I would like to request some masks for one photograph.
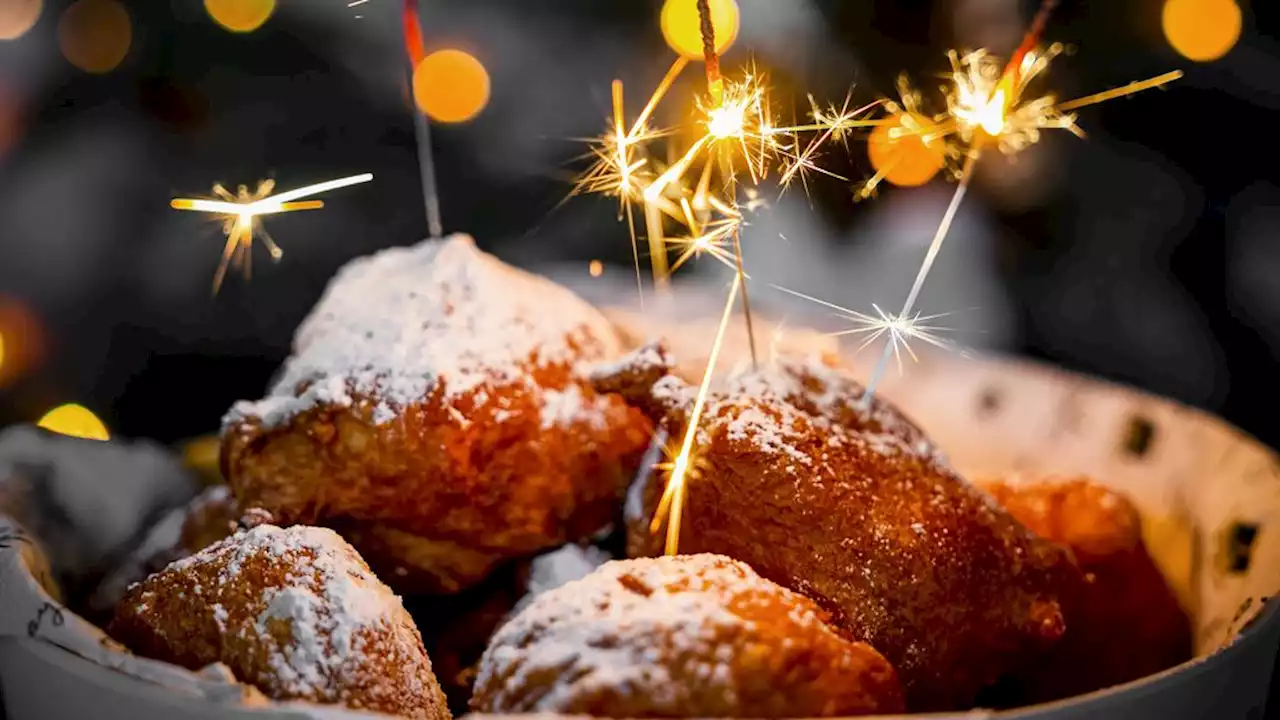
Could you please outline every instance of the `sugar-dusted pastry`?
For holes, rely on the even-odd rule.
[[[498,631],[482,660],[471,707],[476,711],[499,713],[549,712],[619,718],[670,717],[819,717],[901,712],[902,692],[892,666],[870,646],[844,638],[827,624],[827,614],[811,601],[762,578],[744,564],[725,557],[704,554],[608,562],[584,578],[541,594]]]
[[[806,595],[834,614],[834,621],[847,635],[872,645],[894,664],[902,681],[909,708],[916,711],[967,708],[983,687],[1052,646],[1065,631],[1058,593],[1074,570],[1065,551],[1032,535],[986,495],[952,471],[922,432],[894,408],[878,399],[867,405],[862,386],[820,360],[785,356],[771,365],[730,374],[709,394],[696,445],[696,471],[687,483],[679,551],[720,553],[747,563],[763,576]],[[661,370],[671,362],[660,349],[649,347],[636,352],[632,363],[616,363],[598,378],[601,388],[622,392],[669,431],[669,445],[678,445],[697,389]],[[628,506],[629,550],[635,556],[661,553],[663,538],[647,528],[668,475],[656,471],[641,479]]]
[[[1078,594],[1066,606],[1067,631],[1063,641],[1044,659],[1017,675],[1021,702],[1037,702],[1067,697],[1137,679],[1183,662],[1192,656],[1191,622],[1144,545],[1139,511],[1127,497],[1085,478],[1046,478],[1015,483],[998,480],[979,483],[1011,514],[1037,534],[1071,550],[1085,576]]]
[[[218,661],[228,666],[241,681],[252,684],[272,698],[333,704],[418,718],[445,719],[450,717],[420,636],[398,598],[374,576],[352,547],[329,529],[300,526],[283,529],[266,524],[238,533],[168,567],[131,588],[118,607],[108,632],[137,654],[197,669]]]
[[[244,505],[264,507],[281,522],[352,526],[355,540],[371,539],[379,564],[403,569],[385,576],[390,583],[409,576],[439,592],[454,592],[479,580],[502,559],[528,555],[592,533],[608,523],[650,437],[650,421],[616,396],[597,392],[575,372],[578,365],[611,357],[620,350],[612,327],[595,309],[555,284],[506,265],[478,250],[469,238],[458,236],[358,258],[341,270],[296,336],[294,352],[278,382],[264,401],[238,403],[225,419],[223,469]]]
[[[215,485],[206,488],[183,506],[173,509],[152,527],[138,547],[103,580],[93,592],[88,603],[89,609],[97,613],[110,613],[130,585],[163,568],[171,562],[190,555],[234,533],[241,515],[235,499],[226,485]]]

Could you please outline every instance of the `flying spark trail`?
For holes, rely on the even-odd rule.
[[[742,277],[735,274],[708,358],[704,374],[696,395],[694,405],[689,415],[680,448],[671,463],[661,465],[658,469],[669,470],[668,480],[650,525],[651,532],[657,533],[665,520],[666,526],[665,554],[677,555],[686,484],[695,461],[693,457],[695,439],[727,328],[732,316],[732,309],[742,285]]]
[[[832,337],[851,336],[861,336],[862,340],[856,351],[865,349],[884,337],[901,373],[903,350],[913,361],[919,359],[910,344],[914,341],[919,341],[945,350],[955,350],[955,344],[940,335],[949,329],[932,323],[951,314],[945,313],[924,316],[919,313],[894,315],[873,304],[875,315],[864,314],[779,285],[771,285],[774,289],[815,303],[834,310],[841,318],[850,323],[850,327],[827,334]]]
[[[220,263],[214,277],[213,292],[218,293],[228,268],[233,266],[241,269],[247,279],[251,274],[252,246],[256,231],[272,259],[278,261],[284,254],[261,225],[260,217],[264,215],[321,208],[324,204],[318,200],[301,201],[303,198],[340,188],[371,181],[374,175],[366,173],[324,182],[273,195],[274,180],[263,180],[252,194],[242,185],[234,196],[220,185],[215,185],[213,191],[221,200],[174,198],[169,205],[175,210],[206,212],[222,216],[224,233],[227,237]]]

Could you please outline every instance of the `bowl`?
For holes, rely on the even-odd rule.
[[[1129,495],[1144,513],[1144,536],[1154,557],[1194,619],[1196,657],[1155,676],[1063,701],[1008,711],[937,714],[916,717],[1065,719],[1104,716],[1143,718],[1263,716],[1280,638],[1280,462],[1273,451],[1212,415],[1134,390],[1037,364],[994,356],[970,358],[931,352],[901,375],[887,376],[881,392],[916,420],[946,450],[958,471],[971,477],[1010,474],[1086,474]],[[13,539],[0,545],[0,685],[7,717],[13,720],[59,717],[135,718],[370,717],[336,708],[267,702],[214,671],[199,674],[128,655],[44,592],[36,573],[39,548]],[[631,338],[663,337],[691,371],[701,368],[714,327],[687,324],[676,334],[649,316],[616,309],[609,314]],[[745,358],[745,337],[727,339],[725,367]],[[822,347],[821,337],[803,333],[793,341],[805,347]],[[849,357],[856,373],[866,376],[868,358]]]

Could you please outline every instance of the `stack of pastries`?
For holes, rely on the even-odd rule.
[[[262,401],[238,403],[223,421],[222,468],[229,488],[216,504],[193,504],[180,541],[116,605],[109,632],[137,653],[197,668],[218,661],[267,695],[433,719],[471,710],[490,713],[550,712],[608,717],[826,717],[963,709],[982,703],[1035,703],[1126,682],[1180,662],[1190,655],[1189,622],[1142,545],[1137,512],[1127,499],[1087,479],[967,482],[922,431],[890,404],[870,397],[831,357],[789,356],[721,378],[710,391],[697,432],[698,462],[686,488],[679,556],[661,556],[662,542],[649,528],[668,476],[653,467],[666,438],[683,434],[696,394],[661,343],[629,348],[601,313],[562,287],[502,264],[457,235],[356,260],[341,270],[300,330],[280,379]]]

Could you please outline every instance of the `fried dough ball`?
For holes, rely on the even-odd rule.
[[[500,713],[549,712],[619,718],[668,717],[819,717],[901,712],[901,690],[892,666],[870,646],[845,639],[826,624],[827,614],[811,601],[762,578],[744,564],[724,557],[705,554],[608,562],[586,577],[540,595],[498,632],[482,659],[472,706],[476,711]]]
[[[299,526],[283,529],[266,524],[238,533],[170,566],[131,588],[118,607],[108,632],[138,654],[196,669],[218,661],[230,667],[238,678],[278,700],[302,700],[436,720],[450,717],[418,632],[396,596],[371,573],[354,549],[328,529]]]
[[[131,585],[162,569],[171,562],[188,556],[234,533],[241,515],[234,497],[226,485],[209,486],[183,506],[173,509],[151,528],[139,546],[109,575],[95,589],[88,602],[88,611],[109,615]]]
[[[876,648],[895,665],[912,711],[967,708],[982,688],[1052,646],[1065,631],[1058,594],[1075,571],[1065,551],[1032,535],[990,499],[951,470],[921,431],[891,406],[877,399],[866,406],[863,387],[820,360],[784,356],[770,367],[728,375],[710,392],[699,428],[693,472],[686,483],[679,551],[720,553],[747,563],[763,576],[814,599],[845,633]],[[677,448],[697,389],[661,370],[671,362],[661,349],[649,347],[597,374],[601,388],[620,391],[659,421]],[[662,552],[663,536],[648,529],[668,474],[654,472],[640,479],[628,501],[629,555],[655,555]]]
[[[1085,478],[1051,478],[1029,482],[985,481],[979,484],[1016,518],[1039,536],[1070,549],[1084,574],[1082,585],[1074,600],[1066,605],[1067,632],[1063,640],[1045,659],[1017,677],[1024,702],[1040,702],[1072,696],[1147,676],[1189,659],[1192,654],[1191,622],[1144,545],[1139,511],[1127,497]]]
[[[269,397],[257,403],[238,403],[224,421],[222,469],[244,504],[264,507],[282,523],[321,524],[351,531],[351,538],[381,566],[402,569],[385,575],[388,582],[407,589],[454,592],[480,581],[502,560],[526,556],[588,535],[609,523],[652,431],[648,420],[616,396],[598,393],[574,371],[579,363],[603,360],[620,352],[616,335],[602,315],[562,287],[510,267],[479,251],[468,237],[456,236],[355,260],[341,271],[295,337],[294,353]]]

